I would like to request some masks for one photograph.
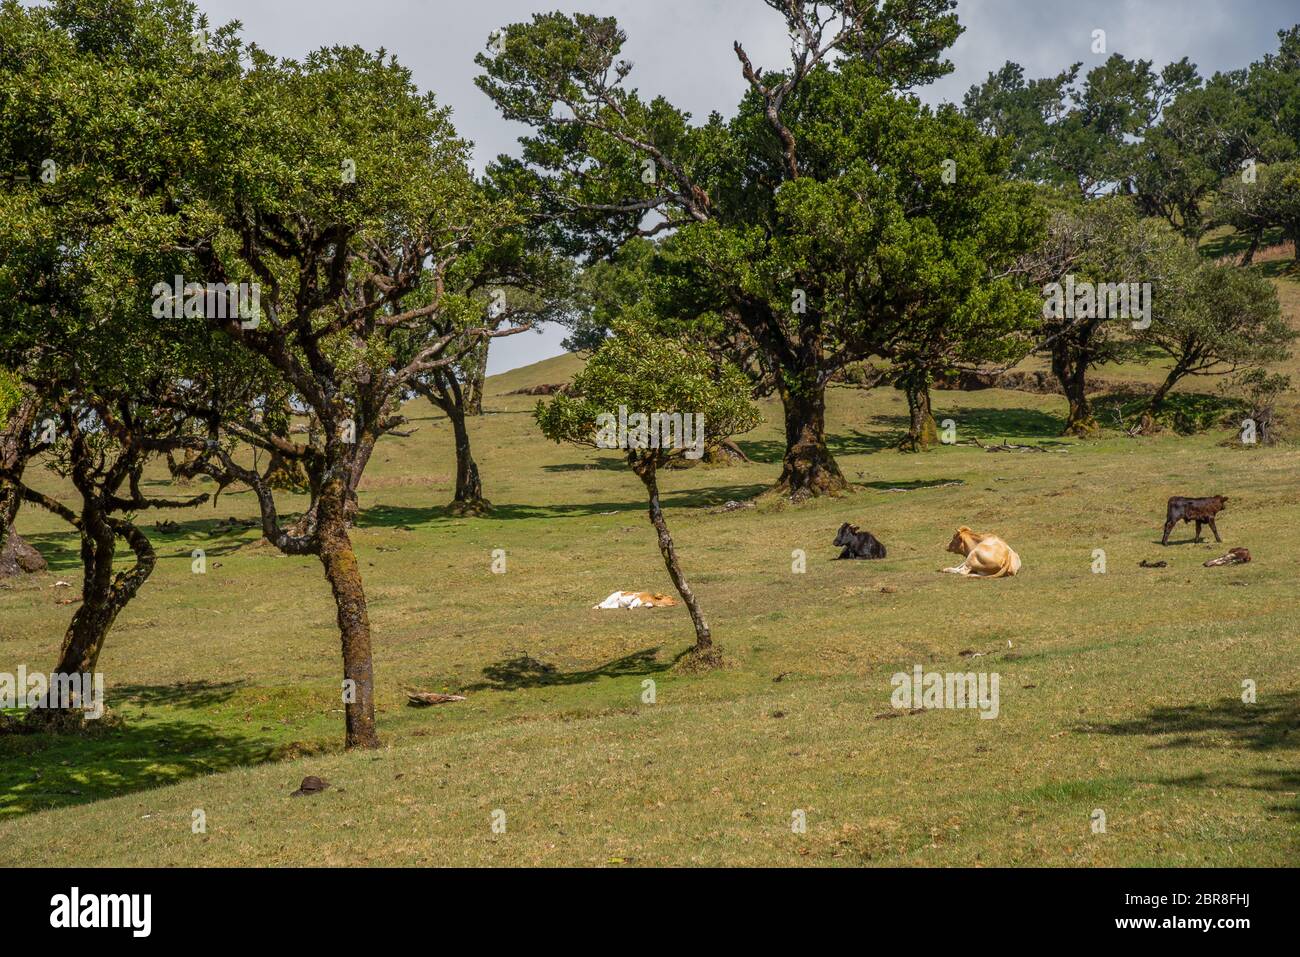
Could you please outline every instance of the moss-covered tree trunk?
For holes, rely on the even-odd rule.
[[[17,534],[13,527],[22,500],[16,487],[0,479],[0,578],[22,573],[42,572],[47,567],[44,558]],[[28,396],[12,411],[0,433],[0,473],[12,474],[16,479],[20,479],[25,468],[30,449],[30,439],[38,409],[36,397]]]
[[[925,451],[938,444],[938,431],[932,410],[929,384],[926,379],[909,379],[901,383],[907,399],[909,414],[909,425],[908,432],[900,443],[900,449],[909,452],[918,452]]]
[[[1068,402],[1068,412],[1063,434],[1084,437],[1094,434],[1099,428],[1092,414],[1086,390],[1086,374],[1088,366],[1088,356],[1086,351],[1072,347],[1068,344],[1061,344],[1053,349],[1051,363],[1053,372]]]
[[[343,689],[346,729],[346,748],[377,748],[379,744],[375,723],[373,670],[371,636],[367,602],[357,559],[348,532],[349,488],[345,479],[340,474],[325,481],[317,508],[317,533],[319,537],[319,555],[335,601],[342,646],[344,685]]]
[[[482,403],[489,349],[491,341],[489,338],[483,338],[464,359],[465,379],[463,406],[466,415],[477,417],[483,414]]]
[[[33,574],[47,570],[47,564],[43,556],[28,542],[20,536],[10,527],[0,540],[0,579],[21,574]]]
[[[452,403],[446,410],[453,428],[456,459],[456,484],[452,510],[458,514],[484,514],[490,510],[490,504],[483,496],[483,489],[478,467],[473,457],[465,414]]]

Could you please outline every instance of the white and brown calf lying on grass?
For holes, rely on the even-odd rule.
[[[632,592],[616,591],[599,604],[591,606],[595,609],[608,609],[675,606],[678,602],[669,596],[663,594],[644,592]]]
[[[962,526],[957,531],[946,550],[966,556],[962,565],[943,569],[944,572],[968,576],[996,578],[1014,576],[1021,568],[1021,559],[1001,538],[994,535],[973,533],[968,527]]]

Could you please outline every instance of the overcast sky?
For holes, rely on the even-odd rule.
[[[646,94],[663,94],[677,106],[701,117],[715,109],[729,116],[745,86],[730,44],[740,39],[755,64],[778,69],[786,63],[788,46],[782,19],[760,0],[588,0],[578,5],[561,0],[197,0],[215,26],[236,18],[244,23],[246,36],[274,54],[295,57],[321,46],[346,43],[388,50],[413,71],[416,81],[454,109],[458,132],[474,142],[478,168],[501,152],[512,152],[521,128],[503,121],[473,81],[477,71],[473,59],[493,29],[550,8],[616,16],[629,38],[624,55],[636,66],[629,81]],[[1205,75],[1243,65],[1276,48],[1276,32],[1300,21],[1296,0],[959,0],[958,12],[965,31],[948,54],[955,73],[917,92],[928,102],[959,101],[967,88],[1010,59],[1022,64],[1030,77],[1049,75],[1078,60],[1087,68],[1105,58],[1091,52],[1093,30],[1106,30],[1107,51],[1164,63],[1187,55]],[[506,338],[493,343],[489,371],[496,373],[560,353],[561,332],[553,329]]]

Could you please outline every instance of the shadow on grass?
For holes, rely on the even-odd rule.
[[[491,511],[483,520],[539,519],[563,516],[589,516],[620,512],[644,512],[648,506],[645,499],[636,496],[625,501],[572,504],[537,505],[494,503]],[[356,524],[360,527],[408,527],[422,524],[464,522],[467,518],[452,513],[447,506],[411,507],[376,505],[362,511]],[[764,483],[732,485],[687,490],[661,495],[661,503],[666,508],[700,508],[716,506],[731,500],[744,500],[755,497],[770,486]],[[639,487],[637,480],[629,475],[630,480]]]
[[[151,686],[133,685],[114,687],[114,698],[138,706],[162,706],[189,709],[200,709],[223,703],[231,699],[236,692],[247,687],[247,682],[242,679],[222,682],[195,681],[169,685],[157,685]]]
[[[1212,259],[1218,259],[1224,256],[1231,255],[1240,259],[1251,243],[1248,234],[1233,231],[1203,242],[1198,250],[1203,255]],[[1258,248],[1266,249],[1283,241],[1285,237],[1281,226],[1264,231]]]
[[[268,740],[222,733],[204,724],[185,721],[167,720],[132,723],[81,734],[29,734],[0,736],[0,818],[32,812],[87,803],[179,782],[185,779],[277,759],[285,754],[283,747]]]
[[[899,436],[885,433],[865,433],[854,429],[847,432],[826,435],[826,446],[834,457],[841,457],[888,450],[896,447]],[[745,440],[737,439],[736,443],[753,462],[778,466],[783,463],[786,449],[784,443],[772,440]],[[879,419],[894,419],[898,417],[883,417]],[[902,419],[905,429],[907,420]]]
[[[543,466],[542,470],[546,472],[559,473],[589,471],[629,471],[626,461],[623,457],[603,456],[598,458],[593,458],[587,461]]]
[[[843,457],[897,449],[900,438],[906,430],[906,422],[904,418],[902,431],[897,434],[885,432],[866,433],[854,430],[847,434],[828,436],[827,445],[832,454],[837,457]]]
[[[1102,726],[1091,726],[1085,729],[1093,733],[1121,736],[1176,736],[1155,746],[1165,748],[1212,745],[1195,735],[1211,734],[1230,737],[1232,746],[1258,751],[1281,749],[1300,749],[1300,693],[1270,694],[1256,704],[1245,704],[1237,697],[1227,697],[1213,704],[1194,704],[1153,708],[1143,717]]]
[[[24,535],[25,540],[37,550],[46,561],[49,572],[62,572],[82,568],[80,556],[80,540],[76,532],[70,528],[65,532],[56,532],[29,534]]]
[[[1295,278],[1300,277],[1300,267],[1295,259],[1287,257],[1256,262],[1253,267],[1258,272],[1268,278]]]
[[[1023,408],[941,407],[934,410],[936,420],[941,424],[944,419],[952,419],[956,425],[960,436],[986,438],[1058,438],[1064,429],[1065,420],[1060,416],[1037,409]],[[896,433],[884,437],[887,447],[895,447],[910,425],[908,417],[900,415],[878,415],[873,417],[872,422],[894,429]]]
[[[1163,548],[1181,545],[1211,544],[1222,545],[1226,552],[1227,547],[1226,543],[1215,541],[1213,533],[1208,526],[1203,527],[1201,539],[1195,538],[1195,528],[1194,523],[1180,523],[1178,530],[1171,530],[1169,542],[1165,543],[1160,536],[1152,538],[1149,543]],[[1176,538],[1180,531],[1184,531],[1187,537],[1183,538]],[[1156,531],[1162,531],[1162,525]]]
[[[141,528],[155,550],[159,560],[182,559],[187,562],[191,561],[193,547],[201,547],[208,558],[217,557],[231,553],[249,543],[240,537],[250,532],[261,536],[258,528],[231,527],[220,519],[203,519],[176,523],[176,530],[163,533],[149,524],[140,524]],[[78,570],[82,567],[80,555],[80,539],[74,529],[65,531],[31,534],[23,537],[45,557],[50,572],[64,572]],[[282,517],[285,527],[291,526],[298,516],[292,514]],[[129,555],[130,551],[119,539],[119,554]]]
[[[1254,704],[1245,704],[1237,697],[1228,697],[1211,704],[1193,704],[1153,708],[1142,717],[1101,726],[1083,726],[1076,730],[1093,734],[1164,738],[1151,744],[1152,749],[1221,748],[1226,737],[1228,747],[1260,753],[1300,750],[1300,692],[1267,695]],[[1294,794],[1300,787],[1300,769],[1260,769],[1239,778],[1223,774],[1200,773],[1159,780],[1162,785],[1204,788],[1236,788],[1288,795],[1291,802],[1277,805],[1272,809],[1300,818],[1300,802]]]
[[[736,444],[752,462],[766,464],[782,464],[785,452],[785,447],[784,443],[772,440],[750,440],[735,438]]]
[[[1183,435],[1195,434],[1223,425],[1234,415],[1244,410],[1245,406],[1239,399],[1222,395],[1196,392],[1173,392],[1167,396],[1156,420],[1161,426]],[[1116,390],[1093,398],[1093,413],[1103,426],[1124,429],[1128,429],[1137,423],[1148,408],[1154,389],[1146,391],[1134,390]]]
[[[657,662],[658,646],[636,652],[589,670],[573,672],[559,672],[554,666],[531,657],[526,653],[488,666],[483,669],[484,681],[467,686],[469,690],[487,690],[508,691],[529,688],[576,685],[607,678],[660,673],[671,667],[673,662]]]
[[[936,479],[896,481],[878,481],[855,483],[863,487],[878,490],[903,489],[910,491],[942,487],[949,487],[953,485],[964,485],[966,481],[956,478],[934,478]]]

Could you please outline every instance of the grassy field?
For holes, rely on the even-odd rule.
[[[545,444],[528,414],[535,399],[505,394],[521,386],[568,379],[578,360],[565,356],[489,380],[487,415],[471,424],[493,516],[481,520],[451,517],[451,428],[426,405],[411,404],[416,434],[381,444],[369,471],[355,540],[371,602],[382,751],[344,754],[335,614],[319,565],[260,546],[258,533],[218,523],[255,514],[251,495],[228,491],[215,507],[166,514],[181,530],[152,536],[162,559],[154,576],[116,624],[100,663],[119,725],[82,738],[0,738],[0,865],[689,865],[1293,865],[1300,850],[1300,588],[1293,530],[1300,524],[1300,446],[1232,448],[1226,427],[1195,436],[1128,437],[1114,430],[1091,442],[1058,440],[1065,402],[1058,396],[998,391],[935,394],[937,417],[954,419],[959,437],[1040,445],[1045,451],[992,453],[966,444],[910,456],[892,450],[907,411],[896,390],[833,389],[829,427],[852,493],[807,505],[714,512],[712,506],[758,494],[780,471],[779,407],[764,402],[765,425],[741,441],[753,464],[673,472],[662,478],[670,526],[729,668],[697,676],[672,669],[693,638],[685,608],[614,612],[589,609],[612,590],[669,590],[638,482],[614,457]],[[50,668],[80,580],[75,540],[50,517],[28,508],[18,526],[52,560],[50,573],[0,589],[0,671]],[[996,671],[1002,695],[996,721],[967,710],[900,711],[891,707],[891,675],[921,665],[929,672]],[[1025,561],[1019,578],[980,582],[937,573],[954,560],[943,548],[959,524],[1003,535]],[[1158,545],[1167,496],[1228,494],[1222,545],[1190,543],[1189,525]],[[870,528],[890,549],[884,562],[836,562],[831,540],[844,520]],[[431,709],[407,708],[404,688],[462,691],[468,700]],[[1249,566],[1204,569],[1200,563],[1240,544],[1255,555]],[[1100,375],[1149,383],[1160,369],[1137,364]],[[289,797],[308,773],[333,784],[315,797]],[[1290,315],[1300,312],[1296,282],[1277,280]],[[190,573],[194,547],[208,553],[207,574]],[[507,550],[507,573],[491,573],[493,549]],[[1243,680],[1257,682],[1257,703],[1241,702]],[[68,490],[46,473],[39,483],[65,498]],[[807,552],[806,573],[792,571],[793,550]],[[1107,573],[1094,574],[1094,549],[1105,550]],[[206,815],[206,833],[192,832],[194,811]]]

